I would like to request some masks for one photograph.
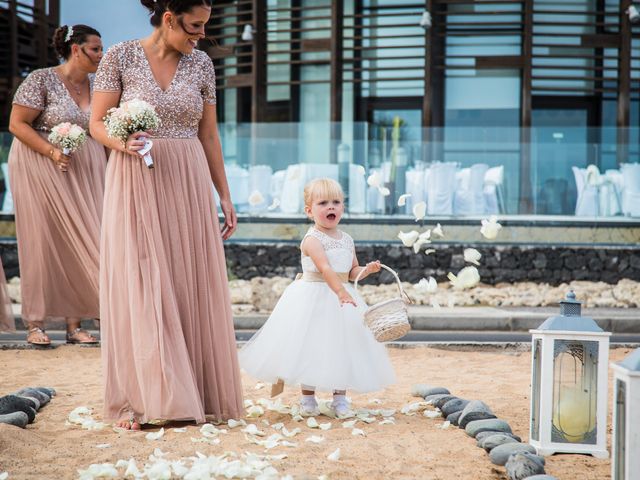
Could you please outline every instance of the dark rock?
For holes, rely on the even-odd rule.
[[[508,476],[510,480],[522,480],[530,478],[533,475],[545,474],[544,464],[544,460],[542,457],[526,452],[522,452],[510,456],[505,465]]]
[[[0,423],[13,425],[21,428],[25,428],[29,422],[29,418],[27,414],[21,411],[17,411],[9,414],[0,415]]]
[[[478,433],[477,433],[475,437],[477,446],[482,448],[482,443],[489,437],[495,435],[501,435],[508,436],[512,438],[518,442],[522,441],[519,436],[512,433],[505,432],[491,431],[483,431]]]
[[[451,393],[447,388],[443,387],[435,387],[427,385],[425,385],[421,392],[424,398],[427,399],[425,398],[432,395],[443,394],[447,394],[449,395]]]
[[[469,423],[477,421],[484,420],[497,419],[497,416],[493,414],[484,412],[471,412],[464,415],[464,420],[465,426],[460,425],[461,428],[465,428]]]
[[[505,465],[510,456],[518,453],[527,452],[534,454],[536,453],[536,449],[532,445],[521,443],[507,443],[493,448],[489,454],[491,462],[496,465]]]
[[[441,399],[442,398],[446,398],[450,399],[451,395],[447,393],[440,393],[442,394],[437,394],[425,395],[424,400],[428,403],[435,406],[435,402]]]
[[[0,398],[0,415],[4,415],[20,411],[24,412],[28,417],[30,424],[34,421],[36,413],[35,409],[32,408],[27,400],[26,400],[14,395],[8,395]]]
[[[32,408],[37,412],[40,409],[41,405],[37,398],[29,397],[30,396],[20,395],[17,394],[15,395],[27,401]]]
[[[458,426],[458,420],[462,413],[462,411],[458,411],[451,414],[446,417],[446,421],[449,421],[451,425]]]
[[[503,434],[496,434],[487,437],[481,444],[482,449],[483,447],[488,453],[494,448],[499,445],[507,443],[520,443],[511,436]]]
[[[24,388],[15,393],[18,395],[22,395],[29,396],[37,398],[42,406],[46,405],[50,401],[51,397],[37,389],[33,388]]]
[[[434,401],[433,403],[438,409],[442,410],[442,406],[452,400],[458,399],[459,398],[453,395],[448,395],[440,398]]]
[[[486,431],[496,431],[501,432],[512,433],[511,428],[508,423],[503,420],[495,418],[496,419],[485,419],[473,421],[470,422],[466,425],[465,430],[468,435],[475,438],[476,434]]]
[[[474,420],[479,420],[478,414],[493,415],[493,413],[489,407],[483,402],[479,400],[472,400],[467,404],[463,410],[460,418],[458,423],[459,423],[460,428],[465,428],[467,424],[472,420],[468,420],[464,417],[474,412]]]
[[[47,395],[51,398],[51,397],[56,396],[57,393],[55,389],[50,387],[33,387],[37,390],[38,390]]]
[[[557,478],[549,475],[543,474],[539,474],[541,475],[535,475],[528,477],[526,477],[526,480],[558,480]]]
[[[459,398],[455,398],[448,401],[440,408],[443,413],[443,415],[447,416],[458,411],[462,411],[466,406],[469,402],[469,400]]]

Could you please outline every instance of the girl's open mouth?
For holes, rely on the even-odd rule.
[[[327,219],[331,220],[335,220],[336,216],[335,214],[331,213],[327,215]]]

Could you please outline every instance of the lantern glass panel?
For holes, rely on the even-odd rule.
[[[540,407],[541,371],[542,352],[541,339],[534,340],[533,357],[532,389],[531,422],[531,438],[539,442]]]
[[[615,433],[615,457],[613,460],[615,464],[615,475],[614,480],[625,480],[626,439],[626,383],[618,379],[616,382],[616,399],[615,412],[616,416]]]
[[[597,438],[597,385],[598,341],[554,340],[554,370],[552,432],[552,441],[558,443],[569,443],[596,444]]]

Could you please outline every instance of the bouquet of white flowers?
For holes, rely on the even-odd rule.
[[[116,138],[120,140],[124,143],[130,135],[136,132],[154,130],[160,126],[160,119],[152,105],[145,101],[137,99],[133,99],[122,104],[117,108],[111,108],[104,119],[106,130],[109,137]],[[145,145],[139,152],[143,156],[145,163],[149,168],[153,168],[153,161],[149,152],[152,146],[152,141],[147,138]]]
[[[67,122],[63,122],[53,127],[47,139],[54,145],[62,149],[63,153],[66,155],[77,150],[85,142],[87,137],[86,132],[81,126]]]

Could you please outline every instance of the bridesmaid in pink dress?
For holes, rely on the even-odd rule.
[[[96,344],[97,340],[80,326],[80,318],[99,318],[99,244],[106,157],[104,147],[90,137],[78,150],[67,156],[46,138],[52,127],[63,122],[75,123],[88,130],[93,77],[102,56],[102,43],[98,32],[87,25],[61,26],[54,32],[53,45],[60,58],[66,60],[62,65],[32,71],[21,84],[14,96],[9,128],[15,137],[9,155],[9,177],[14,200],[22,295],[22,317],[29,327],[28,342],[35,345],[47,345],[51,343],[44,329],[44,321],[50,318],[66,317],[68,343]]]
[[[200,424],[208,416],[220,421],[243,415],[241,383],[222,240],[233,234],[237,221],[230,197],[217,130],[214,67],[206,53],[194,49],[211,14],[210,0],[141,0],[150,13],[154,31],[148,38],[116,44],[106,52],[96,76],[91,123],[92,135],[112,150],[107,167],[101,243],[100,299],[105,418],[124,428],[137,429],[152,420],[194,420]],[[155,132],[132,134],[125,144],[107,136],[102,120],[108,109],[135,98],[153,104],[163,124]],[[152,136],[154,169],[148,169],[138,152],[147,136]],[[221,232],[211,186],[212,179],[220,197],[225,223]]]

